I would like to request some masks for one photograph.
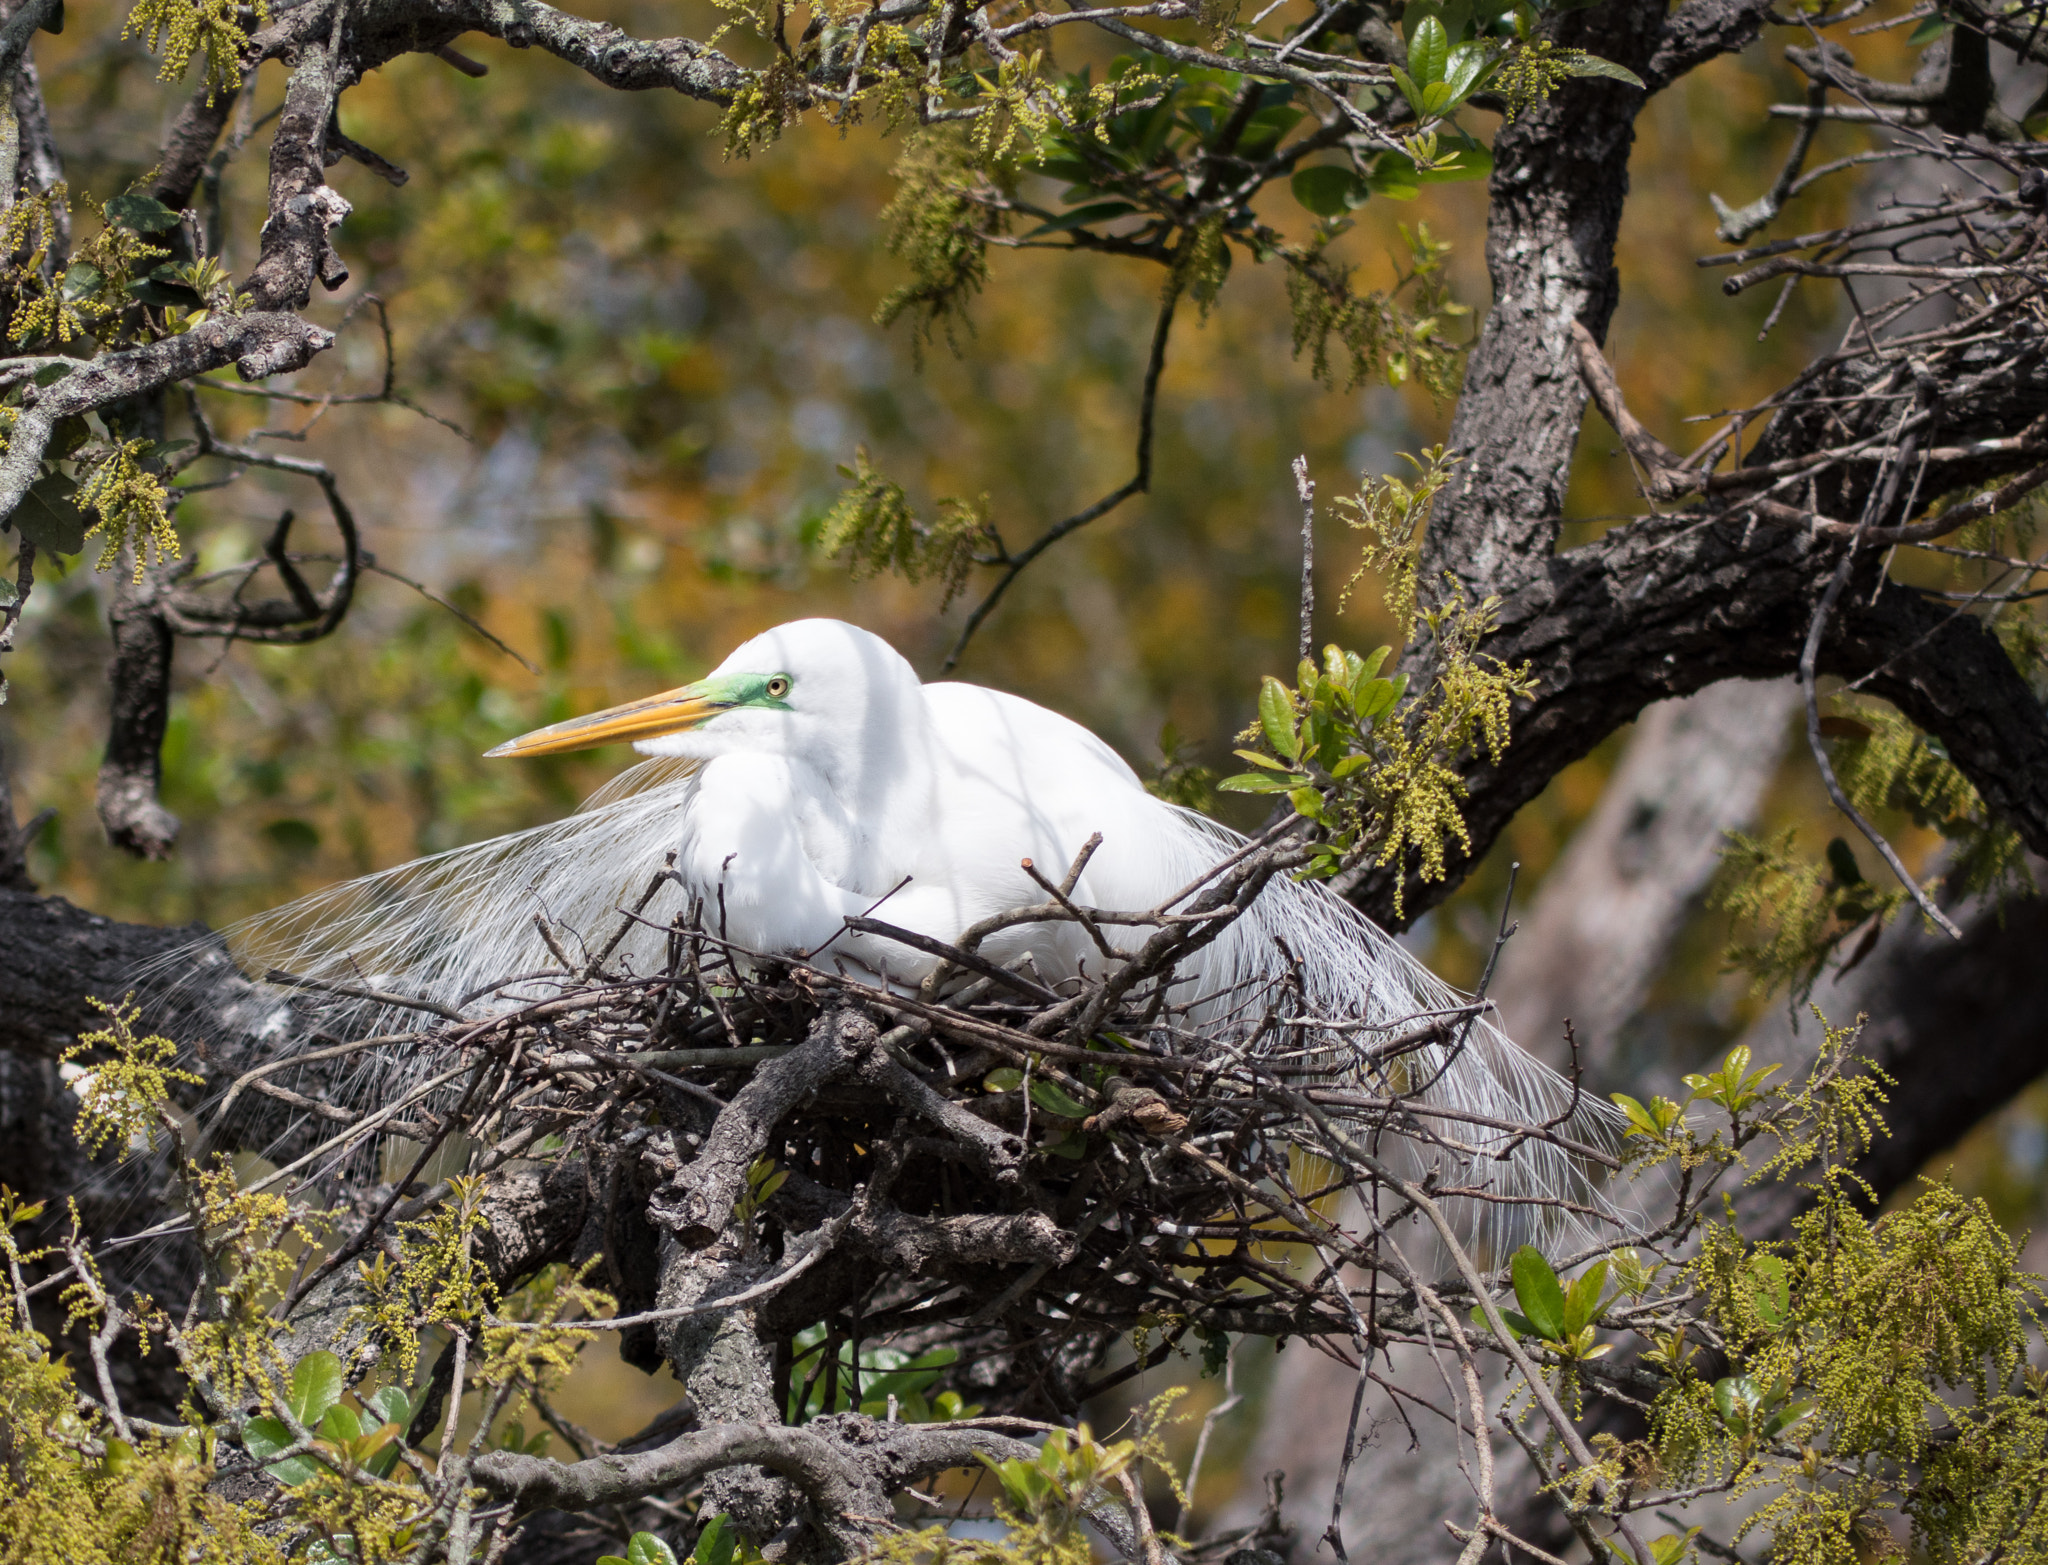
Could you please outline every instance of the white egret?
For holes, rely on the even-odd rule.
[[[1045,900],[1021,860],[1058,879],[1091,835],[1102,837],[1071,895],[1084,906],[1135,911],[1156,909],[1245,841],[1196,813],[1159,800],[1103,741],[1072,721],[1010,694],[961,683],[925,683],[883,639],[846,623],[810,618],[751,638],[698,683],[529,733],[488,753],[500,757],[539,756],[628,740],[648,757],[568,818],[316,893],[238,932],[265,964],[358,986],[368,979],[451,1005],[467,1003],[509,977],[554,966],[533,917],[600,943],[670,859],[681,883],[630,926],[612,956],[644,973],[660,970],[669,914],[700,898],[710,928],[753,952],[812,955],[905,985],[925,976],[936,958],[874,934],[847,931],[845,920],[865,914],[948,943],[988,914]],[[1293,971],[1309,1014],[1331,1023],[1378,1024],[1457,1007],[1462,999],[1373,924],[1323,887],[1277,876],[1220,938],[1184,961],[1175,1000],[1208,1010],[1226,1043],[1246,995]],[[1465,1116],[1447,1138],[1466,1147],[1467,1171],[1505,1195],[1588,1199],[1582,1171],[1557,1147],[1529,1140],[1495,1163],[1512,1127],[1558,1120],[1574,1099],[1569,1086],[1482,1020],[1453,1045],[1435,1044],[1405,1061],[1405,1082],[1429,1082],[1426,1099]],[[998,963],[1026,955],[1049,984],[1101,971],[1105,958],[1076,923],[1012,926],[980,947]],[[1569,1131],[1601,1138],[1599,1110],[1582,1107]],[[1150,930],[1104,931],[1130,951]],[[1323,1031],[1341,1051],[1358,1032]],[[1362,1062],[1351,1078],[1377,1080]]]

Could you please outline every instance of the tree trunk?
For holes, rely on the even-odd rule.
[[[1504,951],[1493,987],[1507,1033],[1547,1060],[1560,1064],[1562,1024],[1573,1022],[1581,1064],[1594,1088],[1631,1081],[1626,1036],[1677,936],[1717,868],[1726,830],[1748,826],[1783,752],[1798,694],[1792,683],[1730,681],[1678,702],[1661,703],[1644,712],[1594,811],[1576,832]]]

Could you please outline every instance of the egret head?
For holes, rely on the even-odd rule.
[[[799,756],[833,773],[911,738],[924,718],[919,683],[911,666],[882,639],[846,622],[810,618],[778,626],[740,645],[712,674],[694,684],[536,730],[486,752],[489,757],[539,756],[629,741],[644,755],[706,760],[731,752],[763,752]]]

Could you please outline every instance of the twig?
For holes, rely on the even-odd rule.
[[[1130,481],[1044,532],[1018,555],[1005,554],[992,563],[1003,565],[1004,573],[973,610],[941,667],[942,674],[954,670],[971,639],[1026,567],[1058,541],[1113,510],[1132,496],[1150,491],[1154,421],[1158,387],[1177,301],[1177,293],[1169,293],[1157,316],[1141,394],[1136,449],[1136,471]]]
[[[1311,660],[1313,651],[1314,569],[1314,507],[1315,485],[1309,476],[1306,455],[1297,455],[1292,464],[1297,495],[1302,508],[1301,546],[1299,659],[1304,662]]]

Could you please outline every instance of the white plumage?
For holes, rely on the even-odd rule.
[[[568,818],[322,891],[233,931],[246,960],[348,985],[397,988],[449,1004],[475,1005],[491,984],[556,966],[534,927],[535,913],[595,946],[608,940],[671,855],[682,886],[664,885],[613,953],[640,973],[661,969],[668,918],[701,898],[706,927],[757,953],[808,953],[907,985],[925,976],[934,958],[843,924],[862,913],[947,942],[988,914],[1045,900],[1020,860],[1057,882],[1092,833],[1103,838],[1072,893],[1083,906],[1129,911],[1157,909],[1244,841],[1199,815],[1155,798],[1109,746],[1077,724],[1019,697],[962,683],[921,684],[909,664],[879,637],[841,622],[813,618],[780,626],[746,642],[699,684],[530,734],[491,754],[541,754],[630,738],[651,760],[629,771]],[[1368,920],[1320,886],[1277,877],[1222,937],[1186,961],[1176,1001],[1195,1004],[1221,1047],[1297,958],[1308,1013],[1329,1022],[1384,1023],[1458,1005],[1462,999]],[[1572,1099],[1567,1084],[1482,1020],[1457,1048],[1433,1045],[1398,1066],[1402,1084],[1427,1083],[1426,1102],[1524,1127],[1556,1118]],[[1470,1122],[1445,1122],[1443,1143],[1415,1151],[1501,1193],[1588,1201],[1592,1192],[1576,1161],[1554,1146],[1527,1140],[1498,1162],[1507,1133]],[[1047,983],[1100,972],[1105,962],[1085,930],[1064,922],[1013,927],[988,939],[981,953],[1001,963],[1027,954]],[[1600,1108],[1582,1105],[1566,1133],[1605,1140]],[[1104,930],[1120,950],[1133,950],[1149,929]],[[1363,1063],[1343,1073],[1376,1091],[1391,1085]],[[382,1030],[417,1020],[389,1012],[357,1019]],[[1357,1033],[1326,1032],[1341,1057]]]

